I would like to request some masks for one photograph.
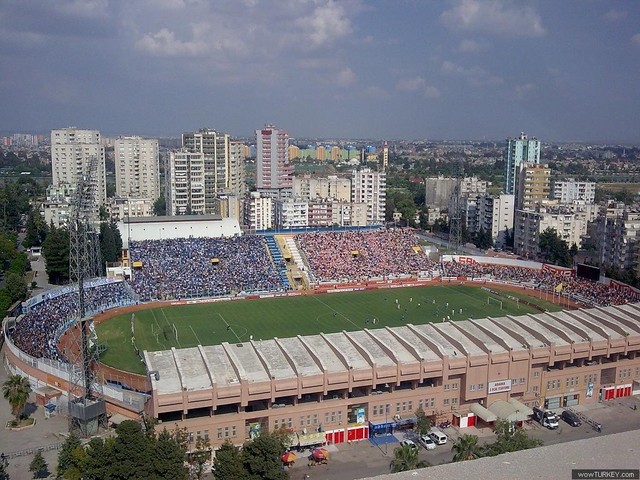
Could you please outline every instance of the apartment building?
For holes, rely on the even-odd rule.
[[[383,172],[375,172],[368,168],[364,168],[360,170],[353,170],[351,180],[351,199],[352,203],[362,203],[367,205],[367,225],[377,225],[384,224],[385,220],[386,194],[386,174]]]
[[[105,148],[102,146],[100,132],[96,130],[85,130],[74,127],[51,130],[51,149],[52,183],[57,186],[63,184],[76,185],[81,176],[91,173],[96,184],[95,201],[97,206],[104,205],[106,197]]]
[[[161,196],[160,183],[159,154],[158,139],[145,139],[138,136],[125,136],[116,138],[114,145],[114,155],[116,182],[116,194],[122,198],[148,199],[152,203]]]
[[[487,232],[491,232],[491,235],[495,248],[503,248],[506,244],[508,235],[513,233],[515,205],[514,195],[504,194],[493,196],[486,193],[477,197],[478,227],[478,231],[481,229]]]
[[[576,181],[572,179],[566,180],[558,180],[552,183],[551,198],[557,200],[561,203],[565,204],[569,204],[575,201],[582,201],[586,203],[595,203],[595,190],[596,186],[595,182]]]
[[[289,152],[288,148],[289,136],[285,130],[279,129],[272,125],[268,125],[263,128],[256,131],[256,182],[257,190],[274,198],[283,198],[282,190],[291,190],[292,186],[292,180],[293,166],[289,160]]]
[[[202,215],[206,213],[205,194],[204,185],[205,181],[204,168],[204,154],[183,150],[170,152],[167,172],[167,189],[166,193],[167,215]]]
[[[258,192],[250,192],[246,198],[244,210],[244,220],[243,224],[252,230],[265,230],[274,228],[274,201],[272,198],[263,196]]]
[[[506,147],[504,152],[505,170],[505,193],[514,195],[518,181],[517,177],[521,166],[525,164],[540,164],[540,141],[534,137],[530,138],[522,132],[519,137],[512,138],[508,138]]]

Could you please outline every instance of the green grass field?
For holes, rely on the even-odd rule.
[[[532,308],[501,296],[502,310],[498,302],[488,302],[489,297],[498,298],[479,288],[456,285],[404,288],[256,300],[234,301],[194,305],[164,307],[135,312],[135,338],[138,349],[148,351],[216,344],[224,342],[234,343],[278,337],[285,337],[371,328],[378,328],[443,321],[486,317],[538,313]],[[104,363],[123,370],[145,374],[144,367],[136,356],[130,340],[130,313],[114,318],[97,326],[98,341],[108,347],[100,359]],[[540,300],[525,298],[548,310],[555,311],[561,307]]]

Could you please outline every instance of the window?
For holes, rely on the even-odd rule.
[[[452,388],[453,390],[457,390],[458,388],[458,384],[459,386],[458,382],[454,382],[453,384],[452,382]]]
[[[373,415],[374,417],[378,415],[378,407],[379,406],[375,405],[373,407]]]
[[[292,423],[293,425],[292,418],[288,418],[288,427],[291,428],[292,428]]]
[[[519,379],[520,384],[525,384],[526,382],[526,378],[523,377]]]
[[[443,400],[443,405],[449,405],[450,401],[448,398]]]
[[[470,392],[471,391],[475,391],[476,390],[476,386],[475,384],[471,384],[469,387]]]
[[[540,376],[540,371],[538,370],[536,371],[534,371],[533,377],[535,378],[539,378]]]
[[[236,430],[236,426],[233,426],[232,429],[232,437],[236,437],[237,435]]]
[[[538,392],[539,391],[539,387],[536,385],[532,387],[532,391],[534,392]]]
[[[444,391],[449,391],[450,389],[450,384],[445,384],[444,387]]]
[[[481,383],[479,384],[478,385],[478,389],[479,391],[484,390],[484,385],[485,384]]]
[[[222,439],[223,437],[223,432],[222,428],[218,428],[217,431],[217,437],[218,439]]]
[[[329,422],[329,413],[327,412],[325,412],[325,424],[328,424]]]

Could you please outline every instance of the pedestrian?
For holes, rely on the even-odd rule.
[[[601,426],[602,425],[598,423],[596,426],[597,431],[600,433],[602,428]]]

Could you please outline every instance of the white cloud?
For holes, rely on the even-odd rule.
[[[441,67],[442,73],[450,76],[464,78],[470,85],[477,86],[497,86],[503,84],[504,81],[501,77],[493,75],[480,67],[475,66],[468,68],[463,67],[450,61],[444,61]]]
[[[54,4],[59,10],[61,12],[68,15],[87,18],[97,18],[105,16],[107,14],[108,2],[107,0],[73,0],[65,2],[54,2]]]
[[[157,56],[196,56],[204,54],[209,50],[207,44],[201,41],[184,41],[177,39],[175,33],[163,27],[159,32],[144,35],[137,43],[136,47],[142,51]]]
[[[345,87],[355,83],[356,79],[356,75],[351,68],[346,67],[341,70],[334,78],[334,83],[339,86]]]
[[[486,44],[470,39],[462,40],[457,50],[462,53],[476,53],[486,50]]]
[[[410,77],[399,80],[396,86],[397,90],[408,92],[417,92],[428,98],[436,98],[441,95],[440,91],[435,87],[428,84],[424,78],[418,76],[414,77]]]
[[[440,19],[445,26],[453,30],[471,31],[515,37],[536,37],[545,35],[546,31],[542,25],[541,17],[533,8],[504,0],[458,0],[455,6],[441,14]]]
[[[634,46],[639,47],[640,47],[640,33],[637,33],[631,37],[631,41]]]
[[[627,13],[626,11],[613,9],[609,11],[604,15],[605,19],[610,22],[614,22],[625,19],[627,17]]]
[[[514,89],[513,94],[514,98],[519,99],[519,100],[525,98],[528,94],[536,89],[536,85],[532,83],[526,83],[528,84],[521,85],[517,85]]]
[[[307,35],[314,47],[317,47],[331,43],[337,39],[351,33],[351,23],[343,7],[340,4],[330,1],[325,4],[318,7],[308,16],[298,19],[296,23]]]

